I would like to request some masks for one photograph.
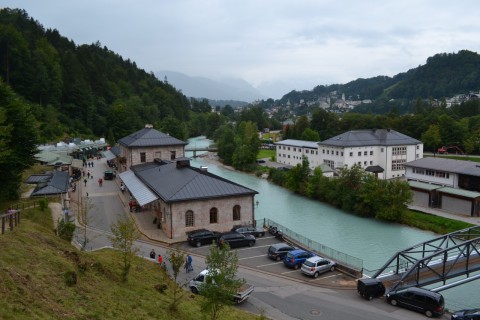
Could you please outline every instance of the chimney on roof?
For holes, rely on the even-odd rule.
[[[151,124],[145,124],[145,128],[153,128],[153,125]]]
[[[176,161],[176,168],[190,167],[190,160],[185,158],[181,158]]]
[[[208,167],[206,166],[200,166],[200,170],[203,172],[208,172]]]

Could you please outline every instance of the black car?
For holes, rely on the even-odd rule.
[[[278,243],[269,247],[268,251],[267,252],[268,257],[277,261],[283,260],[287,253],[291,251],[296,249],[295,247],[291,246],[286,243]]]
[[[230,230],[233,232],[241,233],[242,234],[247,235],[252,235],[256,237],[262,237],[265,235],[265,231],[263,228],[259,228],[251,226],[235,226]]]
[[[384,284],[379,280],[375,278],[365,278],[363,279],[359,279],[357,282],[357,292],[363,297],[368,300],[372,300],[373,298],[383,296],[386,290]]]
[[[212,244],[213,242],[217,242],[219,237],[221,233],[215,231],[211,231],[204,229],[198,229],[200,230],[196,230],[188,232],[187,233],[187,241],[188,241],[190,245],[194,246],[199,247],[202,245],[208,244]]]
[[[451,320],[475,320],[480,319],[480,309],[467,309],[463,310],[460,310],[453,313],[451,317]]]
[[[424,289],[415,287],[411,287],[404,290],[400,290],[396,292],[387,294],[386,297],[387,302],[394,306],[400,306],[419,312],[423,313],[428,317],[436,316],[438,317],[444,314],[444,299],[441,294]]]
[[[221,245],[224,243],[228,243],[230,247],[230,248],[246,246],[250,246],[250,247],[254,245],[256,241],[254,236],[250,235],[245,235],[235,232],[229,232],[221,235],[218,241],[218,244]]]

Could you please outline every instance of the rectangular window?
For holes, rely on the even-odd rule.
[[[381,148],[381,152],[383,153],[384,152],[384,148]]]
[[[344,156],[344,152],[342,150],[341,154],[342,158]]]
[[[361,156],[361,152],[358,152],[358,156]]]
[[[353,152],[351,152],[349,153],[350,157],[353,157]]]
[[[142,163],[146,162],[146,154],[145,152],[141,152],[140,155],[140,162],[142,162]]]
[[[296,148],[293,148],[294,153],[296,150]]]
[[[404,170],[404,165],[406,161],[405,159],[400,159],[398,160],[392,160],[392,171]]]
[[[322,148],[322,153],[325,154],[325,150],[323,149]]]
[[[324,164],[325,164],[331,168],[334,169],[334,161],[330,160],[324,160]]]
[[[373,165],[373,161],[370,161],[370,165]]]
[[[373,151],[370,151],[370,155],[372,156],[373,155]]]
[[[367,156],[368,152],[366,151],[364,151],[364,156]]]
[[[407,148],[405,147],[393,147],[392,150],[392,154],[395,155],[406,155],[406,152]]]
[[[367,164],[367,161],[364,161],[364,166],[368,165]]]
[[[338,150],[337,152],[336,150],[336,156],[340,155],[339,154]]]

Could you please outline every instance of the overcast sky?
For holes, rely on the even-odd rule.
[[[241,78],[256,86],[266,82],[281,81],[290,83],[293,90],[312,89],[315,85],[340,83],[381,75],[391,76],[426,63],[428,57],[438,53],[453,53],[463,49],[480,52],[480,29],[479,2],[472,0],[378,0],[195,0],[1,0],[0,6],[23,9],[46,28],[54,28],[77,44],[89,44],[98,41],[126,59],[131,59],[148,72],[167,70],[181,72],[191,76],[201,76],[213,78],[224,76]]]

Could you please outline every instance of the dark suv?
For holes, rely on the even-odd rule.
[[[248,235],[246,234],[252,235],[256,237],[262,237],[265,235],[265,231],[263,228],[259,228],[251,226],[245,226],[241,225],[239,226],[235,226],[230,230],[233,232],[242,233],[240,234]]]
[[[235,232],[229,232],[223,234],[219,237],[218,244],[221,245],[224,243],[228,243],[230,247],[230,248],[246,246],[250,246],[250,247],[254,245],[256,241],[254,236],[250,235],[245,235]]]
[[[415,287],[411,287],[404,290],[400,290],[394,293],[387,293],[386,298],[387,302],[394,306],[400,306],[419,312],[424,313],[428,317],[436,316],[438,317],[444,314],[444,299],[441,294],[424,289]]]
[[[285,243],[276,243],[278,244],[271,245],[269,248],[267,253],[268,257],[277,261],[284,259],[288,252],[289,252],[296,249],[295,248]]]
[[[194,246],[199,247],[206,244],[211,244],[215,241],[216,242],[221,234],[221,233],[204,229],[198,229],[200,230],[196,230],[188,232],[187,233],[187,241],[188,241],[190,245]]]

